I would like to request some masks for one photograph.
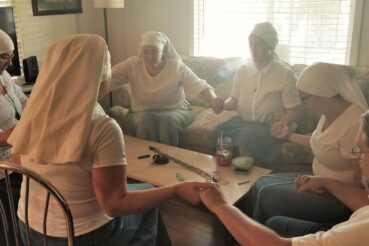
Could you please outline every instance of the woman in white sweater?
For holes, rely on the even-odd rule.
[[[166,35],[160,32],[150,31],[141,35],[139,46],[139,55],[131,57],[113,67],[112,72],[112,90],[116,89],[130,82],[131,90],[131,107],[127,116],[129,133],[137,137],[176,146],[179,142],[179,133],[190,125],[194,119],[194,115],[186,98],[186,94],[190,94],[194,97],[199,97],[211,103],[215,102],[216,96],[212,87],[203,80],[199,78],[184,64]]]

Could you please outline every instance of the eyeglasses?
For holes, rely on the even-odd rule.
[[[5,62],[9,61],[13,59],[14,55],[4,54],[0,54],[0,59],[4,62]]]
[[[357,145],[353,147],[351,151],[351,154],[356,157],[360,157],[361,154],[368,154],[369,152],[369,150],[365,151],[360,150],[359,145],[358,147]]]

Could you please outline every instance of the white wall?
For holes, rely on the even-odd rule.
[[[77,33],[77,20],[75,14],[69,15],[61,15],[39,16],[33,16],[31,0],[27,1],[23,0],[16,0],[15,3],[17,14],[20,24],[22,48],[21,46],[23,58],[33,55],[37,56],[40,64],[47,50],[47,47],[58,39],[67,35]]]
[[[192,12],[192,1],[188,0],[126,0],[124,11],[125,26],[124,28],[125,40],[126,56],[137,55],[137,47],[140,35],[145,31],[154,30],[163,32],[169,37],[179,53],[188,54],[192,52],[193,29]],[[113,28],[122,28],[117,26]]]

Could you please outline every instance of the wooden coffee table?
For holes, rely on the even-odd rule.
[[[216,165],[215,157],[208,155],[180,148],[144,140],[129,136],[124,136],[126,152],[128,164],[126,169],[128,177],[140,181],[149,183],[158,186],[162,186],[180,183],[175,174],[180,173],[185,179],[185,181],[205,181],[203,177],[184,168],[178,164],[171,161],[167,164],[163,165],[152,165],[152,157],[155,153],[149,150],[150,145],[156,147],[162,152],[195,166],[209,173],[217,172],[221,180],[220,187],[226,199],[233,204],[237,202],[250,188],[259,176],[270,174],[270,170],[253,166],[248,175],[235,174],[230,167],[220,167]],[[194,246],[199,245],[203,246],[208,245],[225,245],[226,235],[226,230],[218,219],[203,207],[195,207],[176,200],[171,200],[161,205],[160,208],[170,236],[173,245],[190,245]],[[143,155],[150,155],[150,157],[145,159],[137,159]],[[248,181],[248,183],[242,182]]]
[[[175,174],[179,173],[184,177],[185,181],[204,181],[205,179],[199,175],[171,161],[167,164],[163,165],[152,165],[152,156],[156,153],[148,149],[150,145],[158,148],[160,151],[199,168],[211,174],[216,173],[220,180],[220,187],[227,201],[234,205],[250,188],[253,183],[261,176],[270,173],[270,170],[258,167],[252,167],[248,175],[235,174],[231,167],[221,167],[216,164],[214,155],[212,156],[155,142],[144,140],[129,136],[124,136],[127,159],[128,163],[127,168],[127,177],[152,184],[156,186],[162,186],[180,183]],[[143,155],[150,155],[150,157],[145,159],[137,159]]]

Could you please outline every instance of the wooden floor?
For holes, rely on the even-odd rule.
[[[226,237],[225,228],[215,216],[203,207],[195,207],[178,200],[171,200],[164,203],[160,206],[160,210],[170,238],[173,246],[221,246],[226,245]]]

